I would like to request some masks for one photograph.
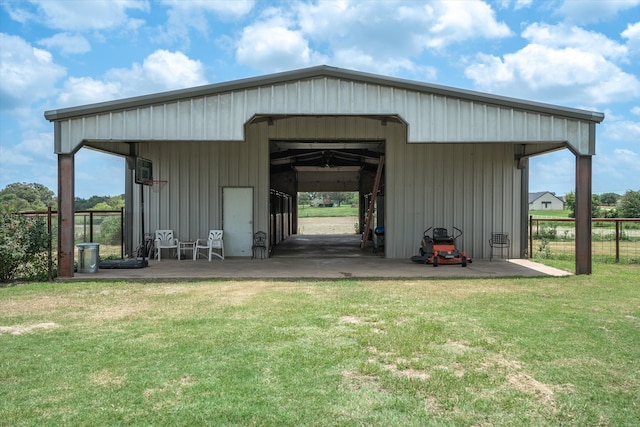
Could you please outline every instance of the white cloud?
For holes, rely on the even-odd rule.
[[[578,105],[604,104],[609,102],[633,99],[640,94],[640,82],[637,77],[621,70],[611,59],[625,60],[625,48],[607,39],[602,34],[587,32],[576,27],[552,26],[533,24],[524,30],[523,36],[532,42],[515,53],[506,54],[501,58],[493,55],[477,54],[476,63],[466,67],[465,74],[482,90],[555,103]]]
[[[631,179],[628,172],[637,170],[637,165],[640,164],[640,154],[631,150],[622,148],[614,149],[612,153],[601,153],[594,156],[593,163],[593,194],[600,194],[606,192],[614,192],[619,194],[623,194],[628,190],[636,190],[640,181]]]
[[[20,182],[25,181],[24,175],[31,176],[31,182],[39,182],[45,185],[49,188],[55,190],[57,186],[57,179],[56,158],[53,152],[53,134],[50,132],[39,132],[28,129],[21,135],[19,143],[11,146],[3,143],[0,147],[0,168],[2,172],[1,182],[5,185],[14,182]]]
[[[628,39],[627,45],[629,49],[632,53],[640,53],[640,22],[633,24],[628,24],[627,28],[620,34],[625,38]]]
[[[211,14],[222,20],[226,19],[231,20],[241,18],[250,12],[253,8],[255,4],[254,0],[215,1],[207,0],[162,0],[161,3],[169,8],[167,12],[168,18],[167,23],[158,30],[157,39],[170,42],[173,41],[183,41],[186,47],[190,44],[189,35],[189,29],[194,28],[201,33],[205,35],[208,33]]]
[[[514,9],[518,10],[518,9],[530,7],[533,2],[533,0],[517,0],[515,6],[514,4]]]
[[[13,20],[23,23],[33,21],[40,22],[51,28],[70,31],[104,30],[121,26],[126,27],[132,27],[132,20],[127,15],[127,11],[131,9],[145,11],[149,11],[149,4],[147,0],[103,0],[81,1],[51,0],[30,0],[26,2],[21,2],[16,4],[4,4]]]
[[[640,106],[636,106],[632,108],[630,110],[632,114],[640,116]]]
[[[236,58],[239,63],[261,69],[278,70],[303,67],[324,62],[326,58],[313,51],[310,47],[302,32],[289,29],[290,23],[281,16],[273,15],[267,20],[245,27],[237,43]]]
[[[142,64],[134,63],[131,68],[121,69],[110,69],[102,80],[97,80],[90,77],[71,77],[64,83],[64,90],[57,102],[62,106],[72,106],[105,101],[121,98],[202,85],[207,83],[204,74],[204,67],[200,61],[190,59],[181,52],[171,52],[164,50],[159,50],[146,57]]]
[[[78,35],[73,35],[69,33],[58,33],[51,37],[39,40],[38,44],[42,45],[50,49],[57,48],[62,54],[81,54],[89,52],[92,48],[86,38]]]
[[[532,44],[537,44],[553,48],[558,48],[571,47],[581,51],[588,52],[601,55],[606,58],[617,60],[625,60],[628,54],[627,47],[618,43],[599,33],[587,31],[577,26],[570,26],[562,24],[554,25],[542,24],[534,23],[526,28],[521,35]]]
[[[564,0],[562,4],[557,10],[557,14],[564,17],[566,21],[578,24],[586,24],[607,21],[615,17],[618,13],[635,7],[640,4],[640,0],[613,0],[591,1]]]
[[[428,47],[438,49],[473,38],[488,39],[510,36],[510,31],[506,24],[497,21],[493,10],[485,2],[473,0],[462,2],[440,1],[426,3],[408,1],[386,2],[367,2],[357,1],[323,2],[312,4],[304,3],[298,6],[298,23],[302,31],[314,41],[325,41],[334,47],[339,46],[357,46],[368,53],[381,55],[392,53],[417,54]]]
[[[8,110],[23,106],[31,105],[34,101],[45,98],[55,93],[55,82],[66,74],[65,68],[54,63],[52,56],[48,51],[34,47],[20,37],[0,33],[0,76],[0,97],[2,98],[1,109]]]
[[[640,142],[640,121],[623,120],[614,120],[610,121],[608,120],[603,123],[603,128],[602,133],[607,139],[632,143],[636,143]]]
[[[374,69],[376,74],[393,75],[399,75],[408,72],[419,77],[422,81],[434,81],[437,77],[437,70],[435,67],[418,65],[408,59],[400,57],[390,57],[380,58],[369,55],[355,48],[351,49],[346,49],[337,50],[331,63],[339,67],[365,71],[369,72]]]
[[[161,4],[168,6],[173,10],[184,14],[188,16],[199,13],[206,12],[214,13],[218,15],[232,17],[240,17],[245,15],[251,11],[255,4],[255,0],[212,1],[210,0],[191,0],[187,1],[181,0],[162,0]]]
[[[427,46],[438,48],[443,48],[450,44],[470,39],[484,38],[488,39],[501,38],[510,36],[511,32],[507,25],[496,21],[494,12],[489,5],[482,1],[444,1],[434,3],[434,11],[436,16],[435,25],[430,28]]]
[[[56,103],[60,108],[95,103],[120,98],[125,96],[122,87],[122,82],[105,82],[88,77],[70,77],[64,84],[63,90]]]
[[[435,68],[431,66],[419,67],[411,58],[421,56],[426,50],[438,51],[454,43],[460,43],[470,39],[488,39],[505,37],[511,34],[506,24],[497,21],[493,10],[485,2],[479,1],[454,2],[440,1],[426,3],[410,1],[363,2],[346,0],[326,2],[304,2],[266,9],[257,21],[244,28],[236,47],[236,57],[239,63],[261,69],[272,70],[301,67],[321,63],[332,63],[349,68],[375,70],[382,73],[396,73],[400,70],[411,73],[418,72],[422,75],[435,76]]]

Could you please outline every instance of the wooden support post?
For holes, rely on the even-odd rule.
[[[59,154],[58,157],[58,277],[74,277],[74,178],[74,154]]]
[[[576,235],[575,244],[575,256],[576,274],[592,274],[592,165],[592,157],[576,155],[576,189],[575,212],[575,231]]]

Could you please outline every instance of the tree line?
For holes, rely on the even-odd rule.
[[[11,183],[0,191],[0,205],[8,212],[43,211],[49,208],[57,209],[57,199],[54,192],[44,185],[37,183]],[[87,199],[75,197],[75,210],[117,210],[124,207],[124,195],[114,196],[94,196]]]
[[[57,199],[54,192],[42,184],[36,183],[12,183],[0,191],[0,204],[5,211],[13,212],[36,211],[42,211],[50,207],[57,208]],[[614,193],[592,194],[592,218],[640,218],[640,191],[629,190],[623,195]],[[87,199],[75,197],[75,210],[117,210],[124,207],[124,195],[114,196],[94,196]],[[310,192],[308,193],[300,193],[298,203],[303,204],[311,204],[313,200],[329,201],[337,205],[345,203],[353,204],[358,202],[357,192],[328,193]],[[571,217],[575,217],[575,192],[570,192],[564,197]]]
[[[600,195],[592,194],[592,218],[640,218],[640,191],[634,191],[630,190],[621,196],[615,193],[604,193]],[[570,192],[565,197],[566,208],[570,211],[569,216],[575,219],[575,192]]]

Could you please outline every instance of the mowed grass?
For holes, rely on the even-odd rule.
[[[69,283],[24,285],[0,289],[0,426],[117,425],[341,426],[512,425],[640,425],[640,266],[597,266],[593,275],[561,278],[397,281],[225,281],[166,283]]]
[[[352,216],[357,217],[359,214],[359,210],[358,206],[345,205],[330,207],[314,207],[306,205],[298,207],[298,217],[301,218],[328,217],[339,217]]]

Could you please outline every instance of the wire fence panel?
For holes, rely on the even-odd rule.
[[[118,210],[83,210],[75,212],[74,240],[76,244],[81,243],[100,243],[100,258],[125,258],[124,239],[124,209]],[[53,266],[57,264],[58,230],[57,211],[49,209],[48,211],[34,211],[20,212],[20,215],[46,217],[50,242],[48,249],[49,266],[49,278],[53,277]]]
[[[621,218],[593,219],[592,226],[592,259],[597,262],[618,263],[640,263],[640,218]],[[541,218],[530,216],[529,223],[529,253],[531,258],[573,258],[575,254],[575,220],[571,218]]]

